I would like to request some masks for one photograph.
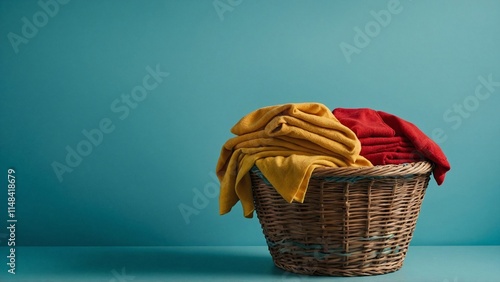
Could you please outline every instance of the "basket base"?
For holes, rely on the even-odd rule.
[[[395,272],[401,269],[404,264],[400,263],[391,267],[381,269],[379,266],[377,269],[370,267],[366,269],[354,268],[350,269],[348,268],[338,269],[334,269],[322,266],[307,266],[292,264],[283,263],[279,261],[273,259],[274,265],[278,268],[285,271],[292,273],[301,275],[318,276],[350,277],[363,276],[368,276],[381,275],[390,273]]]

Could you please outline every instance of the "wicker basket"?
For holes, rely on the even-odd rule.
[[[276,267],[299,274],[340,276],[354,276],[383,274],[395,271],[401,268],[411,240],[433,165],[427,162],[418,162],[413,164],[391,165],[357,168],[323,168],[315,170],[311,178],[304,203],[287,203],[267,181],[256,167],[252,168],[251,175],[256,212],[262,227],[271,254]]]

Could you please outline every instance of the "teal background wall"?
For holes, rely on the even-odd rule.
[[[0,135],[0,177],[6,180],[8,167],[16,169],[16,237],[18,245],[261,245],[265,242],[257,219],[244,219],[239,205],[226,216],[218,216],[218,186],[214,171],[221,145],[230,137],[229,128],[248,112],[264,106],[293,102],[320,102],[330,107],[368,107],[393,113],[414,123],[441,145],[453,167],[441,188],[430,182],[412,245],[467,245],[500,244],[500,185],[497,178],[500,168],[498,142],[500,138],[500,1],[251,1],[247,0],[165,1],[0,1]],[[7,224],[7,181],[0,190],[0,227]],[[70,151],[79,149],[86,156],[66,158]],[[68,171],[55,173],[54,162],[67,166]],[[2,246],[6,243],[7,229],[1,227],[0,238]],[[191,208],[192,215],[184,217],[178,207]]]

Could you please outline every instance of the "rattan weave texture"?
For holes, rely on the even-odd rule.
[[[251,175],[256,212],[262,227],[271,255],[276,266],[288,271],[301,274],[339,276],[354,276],[383,274],[395,271],[402,267],[415,227],[432,169],[432,165],[426,161],[408,164],[354,168],[350,167],[340,168],[321,168],[314,171],[310,180],[304,203],[287,203],[267,181],[256,167],[251,171]]]

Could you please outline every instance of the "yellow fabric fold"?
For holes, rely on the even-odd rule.
[[[369,161],[360,155],[361,145],[355,134],[336,119],[328,108],[322,104],[316,103],[300,103],[273,106],[262,108],[250,113],[244,117],[231,129],[232,133],[238,135],[230,139],[223,145],[217,165],[216,171],[221,184],[219,200],[220,214],[228,213],[237,202],[241,201],[245,217],[252,217],[254,208],[251,183],[249,171],[255,164],[281,196],[288,202],[296,201],[303,202],[306,194],[309,180],[314,169],[318,167],[366,166],[372,165]]]

